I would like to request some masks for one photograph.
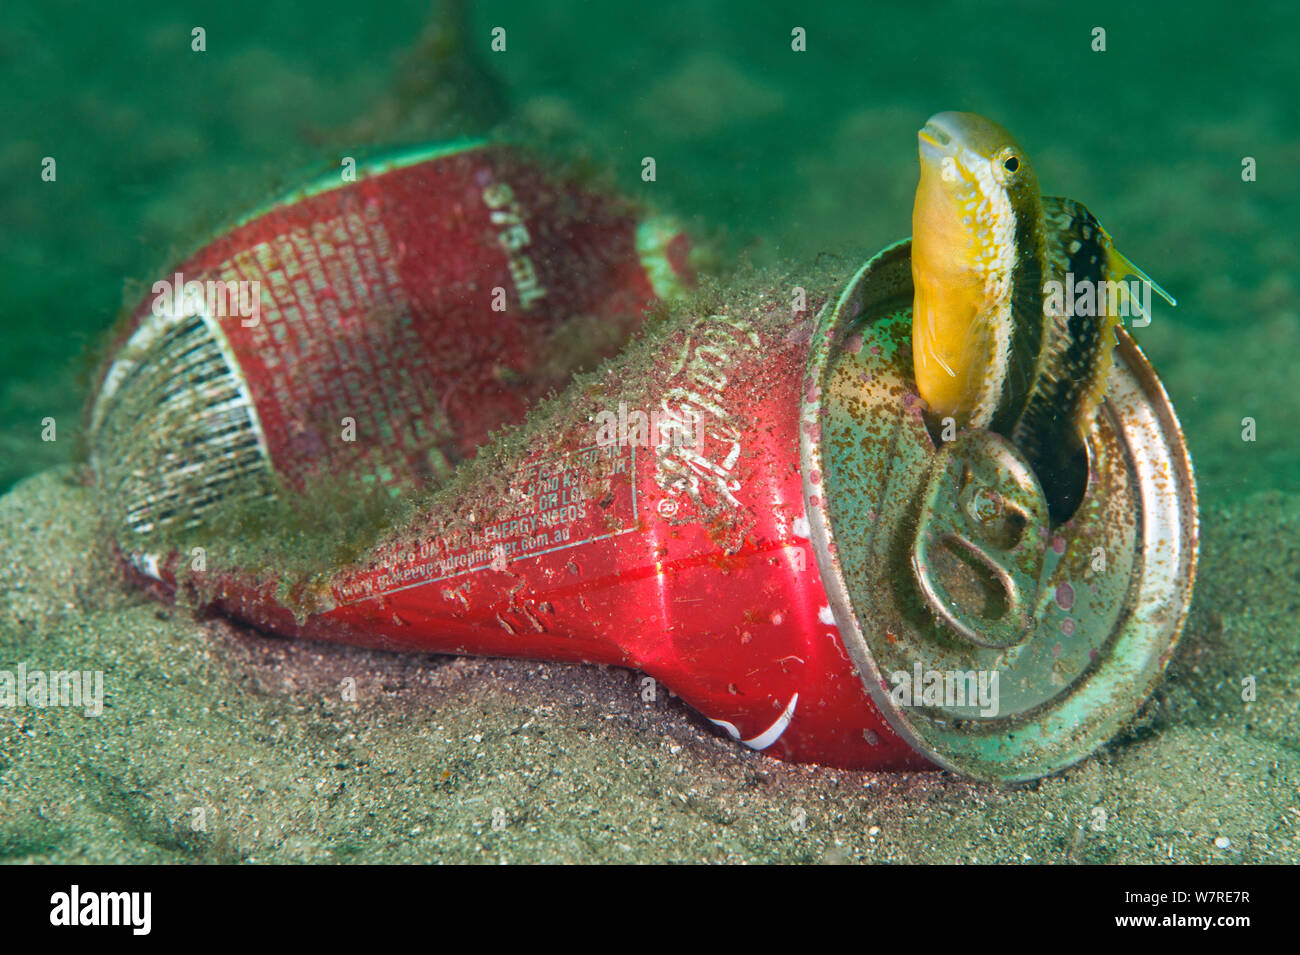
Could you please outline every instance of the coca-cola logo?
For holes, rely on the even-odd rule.
[[[689,446],[668,444],[656,447],[656,482],[668,495],[686,495],[700,508],[713,508],[723,504],[738,508],[741,482],[735,472],[743,447],[743,430],[730,411],[726,400],[731,369],[740,353],[760,346],[760,338],[748,322],[716,313],[697,323],[666,375],[668,385],[660,400],[664,410],[678,419],[696,421],[695,440]]]

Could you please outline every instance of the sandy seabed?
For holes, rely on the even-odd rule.
[[[1012,129],[1033,156],[1045,191],[1085,200],[1127,252],[1180,299],[1137,336],[1173,397],[1196,463],[1203,507],[1200,577],[1188,626],[1167,678],[1133,727],[1079,767],[1034,784],[1004,790],[942,774],[867,774],[785,764],[740,748],[669,696],[644,703],[637,674],[595,667],[384,654],[279,639],[149,600],[125,586],[99,532],[93,497],[71,462],[87,387],[73,361],[145,287],[209,229],[359,144],[439,139],[437,85],[391,84],[394,62],[430,13],[419,0],[379,18],[351,4],[317,4],[310,31],[245,28],[280,11],[229,3],[205,60],[191,57],[188,22],[88,8],[71,20],[49,4],[17,4],[0,25],[12,136],[0,150],[0,330],[0,488],[0,554],[0,670],[102,670],[107,704],[98,718],[68,708],[0,707],[0,859],[12,862],[313,861],[1300,862],[1300,454],[1293,422],[1300,420],[1297,220],[1294,11],[1289,5],[1112,4],[1106,59],[1088,49],[1090,21],[1022,4],[950,3],[942,31],[909,9],[847,4],[801,9],[809,53],[793,57],[785,14],[752,5],[735,17],[722,5],[493,4],[510,15],[511,54],[495,59],[511,116],[546,142],[583,145],[619,190],[679,215],[726,252],[767,264],[838,255],[845,270],[909,231],[918,126],[937,109],[978,109]],[[32,174],[49,151],[60,154],[58,186]],[[659,159],[656,183],[639,178],[647,152]],[[59,441],[38,440],[46,416],[59,420]],[[1241,178],[1245,156],[1259,160],[1258,181]],[[359,687],[355,704],[340,698],[347,677]],[[1257,441],[1241,440],[1245,418],[1258,423]]]
[[[1049,779],[1009,789],[969,782],[944,773],[874,774],[792,765],[739,748],[667,694],[646,704],[636,674],[609,668],[379,653],[271,637],[131,592],[102,541],[91,492],[69,468],[27,478],[0,500],[0,661],[16,668],[103,671],[106,705],[97,718],[74,708],[0,708],[0,859],[12,862],[660,862],[1300,862],[1300,650],[1291,635],[1299,600],[1300,502],[1274,491],[1204,514],[1201,580],[1186,633],[1166,681],[1133,727],[1085,763]],[[357,682],[356,702],[345,702],[339,689],[348,676]],[[1242,680],[1255,677],[1256,701],[1242,702]]]

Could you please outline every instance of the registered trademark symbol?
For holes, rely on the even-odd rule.
[[[657,507],[659,515],[666,518],[674,516],[678,509],[678,502],[670,498],[663,498],[658,503]]]

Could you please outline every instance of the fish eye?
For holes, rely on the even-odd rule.
[[[1021,160],[1012,147],[1004,147],[991,157],[992,172],[999,181],[1008,182],[1018,173],[1022,166]]]

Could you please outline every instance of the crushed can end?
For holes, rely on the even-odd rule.
[[[1039,479],[1015,445],[988,430],[962,431],[944,442],[931,433],[911,375],[910,339],[912,291],[909,241],[889,247],[867,263],[820,319],[810,360],[800,442],[803,472],[821,478],[816,490],[805,480],[805,498],[819,567],[843,641],[874,701],[900,735],[937,764],[967,776],[1005,783],[1035,779],[1066,768],[1095,751],[1133,718],[1162,677],[1186,618],[1195,577],[1198,531],[1195,479],[1183,435],[1168,396],[1136,343],[1121,329],[1107,397],[1086,436],[1086,489],[1076,510],[1064,520],[1052,521]]]

